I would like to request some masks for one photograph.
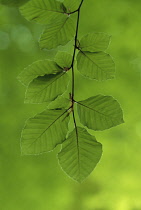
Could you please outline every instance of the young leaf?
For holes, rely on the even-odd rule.
[[[80,41],[80,43],[79,48],[83,51],[95,52],[104,51],[108,48],[110,41],[111,37],[107,34],[103,33],[92,33],[85,35]]]
[[[57,145],[62,143],[65,140],[68,129],[69,116],[66,117],[67,113],[67,110],[63,109],[59,109],[61,110],[46,110],[42,113],[38,114],[33,118],[32,118],[27,121],[22,133],[21,144],[22,154],[24,155],[35,154],[39,154],[53,150]]]
[[[67,13],[70,13],[76,11],[78,9],[81,2],[81,0],[64,0],[63,5],[64,3],[64,5],[67,9]]]
[[[25,103],[40,103],[47,102],[55,100],[58,96],[63,94],[66,90],[68,86],[69,80],[69,78],[67,74],[62,70],[63,71],[56,74],[50,74],[34,79],[29,85],[27,89],[25,101]]]
[[[11,6],[18,7],[28,2],[30,0],[0,0],[0,4],[6,5],[7,6]]]
[[[64,96],[59,96],[58,98],[50,103],[49,104],[47,107],[49,109],[59,109],[57,108],[61,109],[59,108],[64,108],[68,109],[70,107],[71,103],[72,102],[68,99],[63,97]]]
[[[30,0],[29,2],[20,8],[21,13],[27,20],[32,21],[36,21],[38,23],[42,24],[46,24],[48,23],[55,18],[57,18],[61,17],[64,12],[63,8],[62,3],[55,0]]]
[[[48,60],[40,60],[42,61],[37,61],[32,64],[26,68],[21,73],[18,77],[19,80],[26,86],[34,79],[38,77],[39,76],[43,76],[47,74],[55,74],[62,71],[61,67],[60,69],[59,67],[54,61]]]
[[[96,166],[100,159],[102,154],[102,145],[96,141],[95,137],[91,136],[84,128],[78,127],[77,128],[77,129],[72,131],[69,135],[69,136],[64,143],[63,143],[61,152],[58,155],[59,162],[62,168],[68,175],[69,176],[75,180],[81,183],[93,170]]]
[[[54,19],[51,23],[47,25],[45,30],[41,36],[40,41],[40,45],[41,49],[47,49],[49,50],[55,48],[60,45],[64,45],[66,44],[73,39],[75,32],[75,18],[72,18],[76,16],[72,15],[69,16],[65,14],[62,17]]]
[[[69,69],[68,70],[71,68],[72,60],[72,55],[69,54],[65,52],[58,52],[55,57],[55,62],[63,69],[67,69],[65,70]]]
[[[102,80],[113,79],[115,74],[115,64],[113,60],[110,55],[103,52],[99,52],[95,53],[87,52],[80,51],[77,56],[77,67],[81,74],[91,79]]]
[[[78,102],[77,107],[79,117],[82,124],[90,129],[97,130],[103,130],[108,129],[112,127],[116,126],[124,122],[122,110],[118,102],[113,97],[109,96],[97,95],[98,96],[94,96],[83,101]]]

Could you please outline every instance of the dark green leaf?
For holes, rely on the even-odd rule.
[[[48,23],[55,18],[57,18],[61,17],[64,12],[62,5],[62,3],[55,0],[32,0],[20,8],[20,10],[22,14],[27,20],[31,21],[35,21],[41,24],[46,24]]]
[[[80,44],[79,48],[83,51],[95,52],[104,51],[108,48],[110,41],[111,36],[110,38],[110,36],[104,33],[91,33],[86,35],[80,40]]]
[[[27,86],[31,81],[39,76],[43,76],[47,74],[55,74],[59,72],[62,72],[62,69],[58,67],[54,61],[48,60],[43,60],[35,62],[26,68],[21,73],[18,77],[18,78],[23,84]]]
[[[26,94],[25,103],[39,103],[48,102],[56,99],[58,96],[63,94],[67,89],[69,81],[69,78],[65,71],[63,71],[56,74],[50,74],[34,79],[29,85]]]
[[[77,60],[78,64],[77,67],[81,74],[91,79],[102,80],[113,79],[115,74],[115,64],[113,60],[110,55],[103,52],[94,53],[88,52],[84,52],[80,51],[77,56]]]
[[[85,126],[86,126],[90,129],[97,130],[103,130],[108,129],[112,127],[116,126],[124,122],[123,117],[123,113],[121,108],[119,104],[113,97],[109,96],[97,95],[98,96],[94,96],[83,101],[78,102],[77,106],[78,112],[80,119],[81,123]]]
[[[69,135],[69,136],[64,143],[63,143],[61,152],[58,154],[59,162],[62,168],[68,175],[69,176],[75,180],[81,183],[93,170],[96,166],[100,159],[102,154],[102,145],[96,141],[95,137],[91,136],[84,128],[78,127],[77,126],[77,130],[73,130]]]
[[[26,155],[33,154],[39,154],[53,150],[57,145],[62,143],[65,140],[68,129],[69,116],[66,117],[67,113],[67,110],[63,109],[59,110],[46,110],[32,118],[27,121],[22,133],[21,144],[22,154]]]
[[[74,38],[75,32],[75,15],[71,15],[69,16],[65,14],[61,16],[63,17],[57,18],[54,21],[47,25],[46,29],[45,30],[41,36],[40,41],[40,45],[41,49],[47,49],[49,50],[55,48],[60,45],[64,45],[66,44]]]

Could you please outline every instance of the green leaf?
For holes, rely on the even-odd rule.
[[[78,61],[77,67],[81,74],[91,79],[94,79],[102,81],[102,80],[113,79],[115,75],[115,64],[113,60],[110,55],[103,52],[99,52],[95,53],[87,52],[80,51],[77,56],[77,63]]]
[[[69,78],[67,74],[62,70],[63,71],[56,74],[50,74],[34,79],[29,85],[27,90],[25,99],[25,103],[40,103],[47,102],[55,100],[58,96],[63,94],[67,89],[69,81]]]
[[[48,23],[55,18],[59,18],[64,13],[62,3],[55,0],[32,0],[20,8],[21,13],[27,20],[32,21],[36,21],[38,23],[42,24],[46,24]]]
[[[19,79],[23,84],[27,86],[31,81],[39,76],[43,76],[47,74],[55,74],[62,71],[62,69],[57,65],[56,64],[54,61],[48,60],[40,60],[42,61],[37,61],[32,64],[26,68],[21,73],[18,77],[18,81]]]
[[[95,52],[104,51],[108,48],[110,41],[111,37],[107,34],[103,33],[92,33],[85,35],[80,41],[80,43],[79,48],[83,51]]]
[[[49,50],[57,47],[60,45],[64,45],[66,44],[74,38],[75,32],[75,15],[71,15],[69,16],[65,14],[62,17],[58,18],[57,17],[54,21],[47,25],[46,29],[45,30],[41,36],[40,41],[40,45],[41,49],[47,49]]]
[[[121,108],[118,102],[113,97],[109,96],[97,95],[98,96],[94,96],[83,101],[78,102],[77,107],[79,117],[82,124],[90,129],[97,130],[103,130],[108,129],[115,126],[120,125],[118,124],[124,123],[123,117],[123,113]]]
[[[76,11],[78,9],[81,2],[81,0],[65,0],[63,3],[64,5],[67,9],[67,13],[70,13]]]
[[[57,108],[61,109],[59,108],[64,108],[68,109],[71,105],[71,101],[69,99],[62,97],[64,96],[59,96],[58,98],[50,103],[49,104],[47,107],[49,109],[59,109]]]
[[[22,154],[24,155],[35,154],[39,154],[53,150],[57,145],[62,143],[65,140],[68,129],[69,116],[66,117],[67,113],[67,110],[63,109],[59,110],[46,110],[32,118],[27,121],[22,133],[21,144]]]
[[[72,60],[72,55],[69,54],[65,52],[58,52],[55,57],[55,62],[63,69],[69,70],[71,68]]]
[[[72,131],[69,135],[69,136],[64,143],[63,143],[61,152],[58,155],[59,162],[62,168],[68,175],[69,176],[75,180],[81,183],[93,170],[96,166],[100,159],[102,154],[102,145],[96,141],[95,137],[91,136],[84,128],[78,127],[77,128],[77,129]]]
[[[0,0],[0,4],[6,5],[7,6],[11,6],[18,7],[28,2],[30,0]]]

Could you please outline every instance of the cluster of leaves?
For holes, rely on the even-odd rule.
[[[40,154],[46,152],[52,151],[58,144],[62,144],[62,149],[58,155],[59,162],[62,168],[70,177],[79,182],[82,182],[93,170],[101,158],[102,152],[102,145],[96,141],[95,137],[91,135],[87,132],[86,128],[97,131],[101,131],[123,123],[123,114],[119,104],[112,96],[96,95],[82,101],[76,101],[74,98],[74,74],[72,76],[72,90],[71,97],[63,98],[62,95],[68,88],[69,80],[68,71],[72,70],[72,73],[74,73],[74,62],[76,49],[78,53],[76,58],[78,71],[87,78],[91,79],[95,79],[100,81],[114,78],[115,72],[115,65],[110,55],[105,53],[110,41],[110,36],[104,33],[90,33],[78,40],[78,30],[80,10],[83,2],[83,0],[65,0],[61,2],[54,0],[31,0],[19,8],[22,14],[27,20],[36,22],[45,25],[45,29],[40,39],[39,44],[42,49],[47,49],[49,50],[57,47],[60,45],[65,45],[71,40],[75,39],[74,50],[73,56],[65,52],[58,52],[54,60],[44,60],[38,61],[29,66],[19,75],[19,79],[27,88],[25,100],[26,103],[36,103],[53,102],[43,112],[28,120],[27,121],[22,133],[21,143],[22,153],[27,155]],[[75,119],[74,108],[76,106],[82,127],[78,127]],[[71,114],[72,114],[74,123],[74,130],[69,134],[68,123],[69,123]]]

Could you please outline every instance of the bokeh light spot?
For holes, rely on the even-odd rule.
[[[17,43],[19,49],[24,52],[26,53],[27,51],[27,53],[32,51],[32,49],[33,51],[35,46],[32,35],[29,29],[26,27],[22,25],[18,25],[16,26],[15,26],[12,28],[11,35],[12,40]]]

